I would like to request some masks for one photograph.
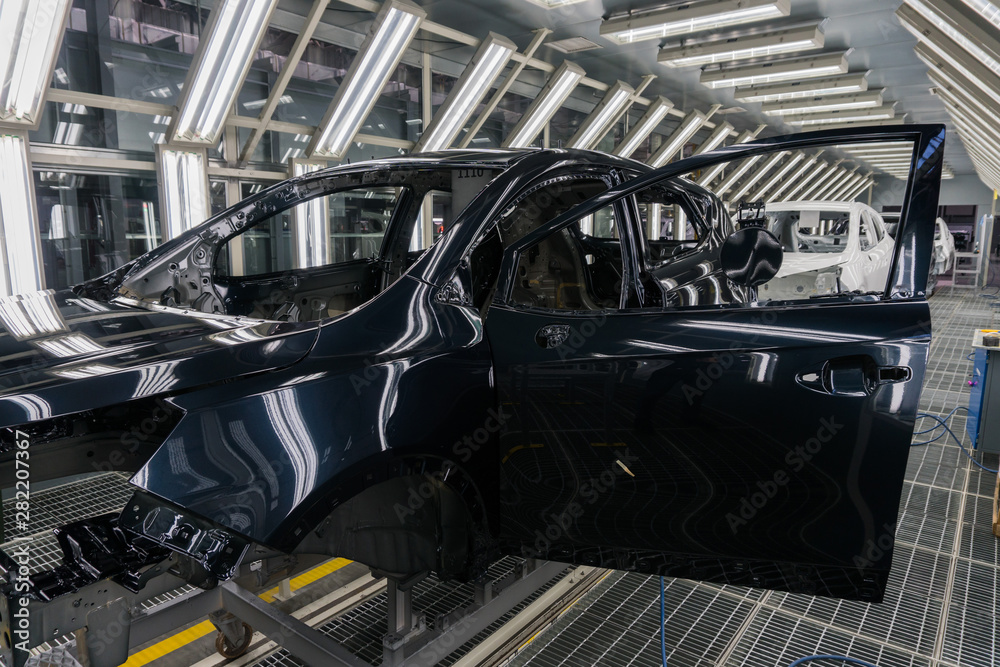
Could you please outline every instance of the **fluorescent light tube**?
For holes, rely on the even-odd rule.
[[[840,112],[830,112],[819,114],[791,114],[782,117],[783,122],[792,125],[805,126],[857,122],[864,122],[875,120],[891,119],[895,117],[895,109],[891,106],[884,106],[871,109],[853,109]]]
[[[737,188],[729,199],[731,202],[738,202],[745,193],[763,177],[787,155],[789,151],[782,151],[769,156],[762,165],[742,183]]]
[[[28,159],[26,140],[23,135],[5,134],[0,136],[0,246],[5,250],[6,256],[0,264],[0,295],[14,295],[43,289],[44,283],[41,268],[40,241],[34,208],[35,204],[32,173]]]
[[[607,91],[602,100],[585,120],[571,139],[565,144],[569,148],[590,149],[604,137],[627,110],[635,90],[623,81],[619,81]]]
[[[946,62],[988,94],[995,97],[1000,93],[1000,74],[997,70],[997,59],[990,57],[985,61],[975,56],[968,50],[942,32],[935,24],[919,13],[914,8],[904,4],[897,10],[896,14],[903,26],[917,37],[919,41],[916,50],[917,56],[926,61],[929,57],[928,48],[934,55],[934,61],[942,60]],[[966,26],[968,30],[983,35],[996,33],[990,26],[990,33],[972,26]],[[995,36],[988,39],[996,40]],[[988,46],[983,44],[984,50]]]
[[[632,155],[641,143],[646,139],[668,114],[674,103],[662,96],[656,98],[641,118],[628,132],[617,147],[613,151],[614,155],[625,157]]]
[[[796,114],[806,114],[851,109],[878,107],[882,105],[882,89],[857,94],[839,95],[816,98],[770,102],[762,104],[761,111],[766,114],[781,116]]]
[[[729,162],[723,162],[710,167],[697,178],[696,182],[700,185],[706,186],[710,184],[720,172],[728,166]],[[738,136],[733,145],[746,143],[755,138],[766,125],[759,125],[755,131],[745,131]]]
[[[917,12],[938,30],[995,73],[1000,75],[1000,57],[995,46],[989,46],[990,41],[995,44],[1000,37],[1000,33],[992,26],[988,24],[984,25],[979,16],[969,15],[959,6],[939,0],[905,0],[905,4]],[[932,39],[932,35],[917,36],[923,41],[941,41]],[[902,6],[900,12],[902,16],[909,16]]]
[[[491,32],[483,41],[449,95],[415,145],[413,152],[431,152],[449,148],[482,99],[495,82],[517,48],[513,41]]]
[[[826,173],[831,167],[829,163],[819,160],[816,164],[805,176],[801,177],[799,181],[788,193],[785,201],[796,201],[799,194],[805,191],[816,178],[822,174]]]
[[[825,37],[818,23],[814,25],[740,36],[702,41],[689,40],[680,45],[661,48],[657,57],[658,62],[673,67],[691,67],[792,53],[798,53],[823,47]]]
[[[786,162],[760,186],[750,196],[750,201],[757,201],[761,199],[790,171],[801,161],[805,158],[805,154],[798,152]]]
[[[742,102],[774,102],[804,98],[865,91],[869,88],[867,78],[869,71],[806,80],[738,87],[733,91],[735,99]]]
[[[771,203],[775,201],[787,190],[796,183],[799,183],[802,177],[817,161],[820,154],[824,151],[820,151],[808,159],[772,191],[766,201],[766,203]]]
[[[523,148],[531,145],[547,123],[561,106],[585,74],[581,67],[569,61],[564,61],[550,77],[540,93],[530,105],[520,120],[502,144],[503,148]]]
[[[929,68],[928,75],[932,82],[940,87],[957,94],[956,97],[961,97],[970,109],[975,109],[990,116],[995,124],[1000,128],[1000,115],[995,98],[984,91],[983,83],[981,79],[975,82],[971,81],[958,69],[940,59],[924,44],[916,44],[915,53]]]
[[[969,7],[977,12],[984,18],[995,26],[1000,28],[1000,8],[996,4],[986,0],[963,0]]]
[[[814,198],[823,201],[828,199],[829,195],[841,188],[848,181],[855,177],[855,173],[859,167],[858,166],[846,173],[842,172],[833,178],[825,187],[820,189]]]
[[[207,170],[205,149],[195,149],[191,150],[168,148],[158,144],[157,153],[162,197],[166,239],[172,239],[208,219],[209,205]]]
[[[832,164],[824,163],[825,170],[820,177],[807,186],[801,193],[801,197],[796,193],[796,199],[807,200],[811,200],[816,193],[828,183],[830,179],[843,171],[838,167],[844,160],[839,160]]]
[[[0,5],[0,24],[3,28],[4,38],[0,44],[0,113],[0,120],[24,124],[36,128],[43,112],[43,101],[50,84],[56,60],[62,44],[65,23],[72,4],[71,0],[1,0]]]
[[[415,35],[426,13],[419,7],[408,0],[386,0],[335,95],[307,150],[307,156],[340,159],[347,152],[353,139],[370,112]]]
[[[218,143],[224,124],[253,60],[277,0],[220,0],[212,11],[183,87],[183,91],[169,136],[176,142],[189,142],[214,146]]]
[[[719,67],[702,71],[699,82],[711,88],[719,88],[745,86],[807,78],[821,77],[847,72],[848,66],[846,57],[851,51],[801,58],[791,58],[756,64],[730,67]]]
[[[557,9],[561,7],[585,1],[586,0],[526,0],[529,2],[543,7],[547,9]]]
[[[790,0],[695,0],[675,7],[631,13],[625,16],[611,18],[603,21],[599,31],[601,35],[622,44],[732,26],[772,18],[788,16],[790,12]]]
[[[296,268],[309,268],[326,265],[331,262],[331,234],[328,197],[320,196],[294,207],[292,216],[293,226],[292,234],[294,247]],[[293,159],[289,167],[293,176],[302,176],[319,171],[325,167],[324,163],[310,162]]]
[[[723,143],[733,130],[734,126],[727,122],[723,122],[716,127],[706,140],[695,149],[692,155],[699,155],[713,150]]]
[[[723,178],[719,185],[713,188],[713,192],[721,199],[738,180],[757,162],[761,159],[762,155],[755,155],[745,159]],[[703,185],[708,182],[704,175],[697,182]]]
[[[693,111],[684,118],[669,138],[665,140],[647,161],[648,165],[658,168],[668,163],[673,156],[698,132],[707,120],[707,116],[699,111]]]

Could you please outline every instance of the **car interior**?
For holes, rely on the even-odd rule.
[[[459,211],[499,173],[491,170],[448,169],[424,170],[408,172],[394,179],[391,186],[369,186],[341,189],[280,212],[229,238],[218,251],[212,273],[213,283],[225,307],[225,313],[279,321],[307,322],[338,316],[365,303],[399,278],[454,221],[454,212]]]
[[[847,248],[850,225],[850,211],[791,210],[789,211],[769,211],[769,230],[780,240],[784,253],[841,253]]]

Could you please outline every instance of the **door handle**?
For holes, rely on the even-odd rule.
[[[558,347],[566,341],[570,334],[570,326],[562,324],[550,324],[541,327],[537,332],[535,336],[535,342],[544,349],[548,349]]]
[[[798,374],[795,379],[798,384],[814,391],[833,395],[848,396],[864,396],[871,395],[882,385],[906,382],[912,378],[912,369],[907,366],[882,366],[876,363],[874,359],[866,354],[832,359],[827,361],[818,369]]]

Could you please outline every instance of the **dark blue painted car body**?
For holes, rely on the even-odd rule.
[[[3,301],[8,312],[41,307],[57,324],[28,334],[0,333],[0,468],[10,481],[13,451],[6,438],[17,429],[32,434],[34,450],[54,461],[51,476],[115,468],[134,471],[142,509],[121,516],[127,530],[200,560],[219,577],[234,572],[238,558],[211,559],[218,546],[254,543],[281,551],[343,555],[394,575],[433,570],[448,576],[471,576],[505,553],[706,580],[879,601],[887,581],[899,498],[930,336],[929,312],[924,298],[941,166],[943,129],[934,125],[810,133],[730,147],[653,171],[623,159],[581,151],[451,153],[342,167],[277,185],[105,277],[67,292],[24,295]],[[913,140],[916,152],[889,282],[884,296],[849,295],[807,303],[748,303],[745,289],[728,283],[716,259],[724,234],[697,259],[708,267],[682,280],[695,301],[680,302],[677,266],[668,285],[641,232],[630,195],[711,164],[774,150],[889,138]],[[459,215],[449,230],[404,273],[349,313],[315,322],[278,322],[203,312],[192,305],[212,287],[194,257],[214,257],[225,240],[262,217],[322,192],[324,178],[384,179],[422,165],[493,169],[500,173]],[[591,312],[521,307],[513,301],[520,253],[546,234],[608,205],[622,218],[622,303]],[[485,301],[475,281],[473,252],[487,243],[490,225],[535,183],[570,170],[601,175],[609,189],[504,248]],[[219,539],[212,548],[178,540],[177,525],[203,525]],[[79,353],[47,354],[45,341],[68,335],[87,335]],[[173,523],[162,531],[151,517],[158,506]],[[207,300],[226,302],[221,291]]]

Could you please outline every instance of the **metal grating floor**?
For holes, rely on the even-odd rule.
[[[902,496],[892,573],[885,601],[879,605],[668,579],[666,592],[668,664],[672,667],[783,667],[802,657],[818,653],[850,655],[882,667],[991,667],[1000,664],[1000,650],[996,642],[1000,613],[1000,541],[991,534],[992,498],[996,477],[975,468],[954,442],[943,438],[932,444],[911,449]],[[511,660],[512,667],[545,667],[591,665],[660,666],[658,577],[614,572]],[[967,357],[973,328],[992,326],[996,307],[977,290],[945,288],[931,298],[933,340],[919,410],[943,417],[956,406],[969,404],[966,382],[972,367]],[[963,413],[950,420],[954,431],[969,445]],[[998,457],[986,455],[982,463],[996,469]],[[840,667],[840,662],[820,661],[809,664]]]
[[[373,665],[381,665],[383,657],[382,639],[387,627],[387,594],[383,592],[318,628],[323,633],[336,640],[353,654]],[[432,575],[415,586],[413,590],[413,608],[426,615],[428,627],[434,629],[437,614],[448,614],[457,609],[474,604],[474,585],[440,581]],[[483,631],[473,636],[439,665],[451,665],[505,622],[517,614],[564,576],[564,572],[535,591]],[[257,666],[276,667],[298,667],[305,664],[284,650],[280,649],[253,664]],[[494,579],[500,579],[513,571],[518,560],[505,557],[490,567],[489,576]]]

